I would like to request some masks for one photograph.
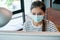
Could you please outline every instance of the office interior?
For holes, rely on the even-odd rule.
[[[26,20],[26,17],[29,17],[27,16],[30,12],[30,7],[32,2],[37,1],[39,1],[37,0],[0,0],[0,7],[3,7],[9,10],[13,13],[11,20],[4,26],[0,28],[1,31],[20,31],[21,28],[23,28],[23,24]],[[60,31],[60,1],[59,0],[38,0],[40,1],[44,2],[44,3],[46,6],[46,10],[49,10],[45,13],[49,13],[47,14],[48,16],[46,19],[50,20],[55,23],[58,30]],[[4,7],[4,5],[5,5],[5,6]],[[18,27],[15,27],[16,26]]]
[[[12,12],[11,16],[12,14],[11,18],[12,17],[10,21],[9,19],[9,22],[5,25],[1,27],[0,28],[0,40],[60,40],[60,32],[59,34],[60,30],[60,0],[0,0],[0,7],[3,7],[11,11]],[[44,2],[44,3],[46,6],[46,12],[48,16],[46,16],[46,19],[50,20],[55,23],[56,26],[59,32],[25,32],[21,30],[23,30],[22,27],[23,29],[23,24],[26,23],[24,22],[29,20],[28,16],[31,12],[30,13],[30,9],[32,2],[34,2],[35,1],[40,1]],[[8,15],[7,14],[7,16],[8,16]],[[9,14],[9,16],[10,16],[10,15]]]

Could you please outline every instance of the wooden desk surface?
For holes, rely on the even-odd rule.
[[[2,32],[1,30],[0,35],[0,40],[60,40],[60,33],[58,32],[22,32],[18,31],[12,32],[14,31],[8,32],[9,31]]]
[[[28,32],[16,31],[0,31],[0,35],[8,35],[6,34],[11,35],[11,34],[16,35],[45,35],[48,36],[46,35],[53,36],[51,35],[56,36],[60,36],[60,32]]]

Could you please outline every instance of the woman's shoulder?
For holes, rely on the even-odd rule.
[[[55,23],[49,20],[46,20],[47,24],[50,25],[55,25]]]
[[[48,28],[49,27],[56,27],[56,25],[54,24],[55,23],[49,20],[46,20]]]
[[[31,29],[32,24],[31,26],[31,21],[25,21],[24,25],[23,23],[24,28],[23,26],[23,31],[27,31],[30,27]]]
[[[31,21],[29,20],[30,21],[25,21],[24,25],[25,27],[30,25],[31,27]]]
[[[55,23],[49,20],[47,20],[47,30],[55,32],[59,31],[58,30],[55,24],[53,24]]]

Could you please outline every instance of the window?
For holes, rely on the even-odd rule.
[[[21,5],[20,0],[0,0],[0,7],[3,7],[8,9],[12,11],[15,11],[21,9]]]
[[[20,15],[20,11],[21,12],[24,12],[21,10],[25,10],[21,8],[23,7],[21,7],[23,4],[22,0],[0,0],[0,7],[2,7],[6,8],[11,11],[14,13],[12,14],[16,14],[12,16],[13,19],[15,15],[16,19],[18,16],[21,16],[23,18],[22,15]],[[21,5],[21,3],[22,3],[22,4]],[[21,13],[22,14],[24,13]],[[24,19],[22,19],[22,20],[23,20]],[[18,14],[19,14],[19,15],[18,15]]]
[[[23,21],[24,15],[24,0],[0,0],[0,7],[2,7],[6,8],[11,11],[12,11],[14,15],[13,15],[11,20],[10,20],[8,24],[1,28],[0,27],[0,31],[3,30],[7,30],[14,31],[20,29],[21,29],[22,25],[24,20]],[[21,3],[20,4],[20,2],[21,2]]]

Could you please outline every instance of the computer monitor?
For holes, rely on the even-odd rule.
[[[0,32],[0,40],[60,40],[60,33],[56,32]]]

